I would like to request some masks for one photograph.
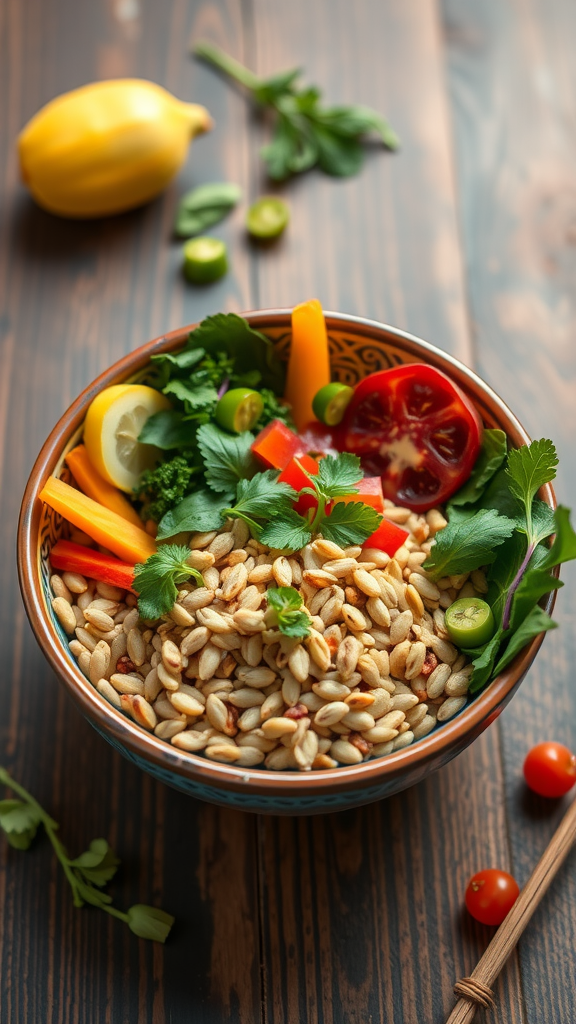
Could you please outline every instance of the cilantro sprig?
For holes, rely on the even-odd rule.
[[[377,133],[388,150],[395,150],[399,144],[397,135],[386,121],[375,111],[367,107],[357,105],[326,108],[321,105],[321,92],[315,87],[297,89],[296,82],[300,75],[299,68],[283,72],[266,79],[260,79],[237,61],[214,46],[202,42],[195,46],[194,53],[248,89],[258,109],[271,111],[275,117],[272,142],[261,151],[270,179],[281,180],[317,165],[327,174],[344,177],[356,174],[363,164],[364,150],[361,141],[362,137],[371,132]]]
[[[274,611],[277,624],[280,631],[287,636],[294,638],[304,638],[310,634],[310,619],[301,609],[303,605],[303,599],[297,590],[292,587],[281,587],[277,588],[267,588],[266,597],[268,604]]]
[[[576,558],[576,535],[570,523],[569,510],[561,506],[554,511],[536,495],[540,487],[554,479],[558,461],[555,448],[550,440],[542,439],[505,453],[499,431],[487,431],[483,451],[472,477],[447,505],[448,526],[437,535],[429,557],[423,566],[433,578],[472,571],[481,566],[488,566],[487,578],[489,587],[486,597],[494,615],[497,629],[490,641],[479,648],[466,652],[472,657],[474,666],[470,690],[475,693],[507,666],[526,643],[542,632],[555,628],[556,624],[538,603],[544,595],[563,586],[552,571],[561,563]],[[556,535],[550,548],[546,542],[551,535]]]
[[[188,564],[189,548],[181,545],[172,544],[160,546],[157,552],[149,557],[146,562],[137,564],[134,569],[134,589],[138,595],[138,608],[141,617],[146,620],[154,620],[171,610],[178,595],[177,586],[193,578],[198,585],[203,586],[203,578],[200,572]]]
[[[87,850],[74,859],[70,858],[56,833],[59,827],[28,791],[13,779],[4,768],[0,766],[0,783],[14,792],[20,799],[5,799],[0,801],[0,826],[11,846],[24,851],[29,848],[36,834],[38,827],[42,825],[72,889],[74,905],[79,908],[88,903],[125,922],[133,933],[140,937],[164,943],[174,922],[174,917],[161,909],[137,903],[124,913],[112,905],[112,898],[103,888],[113,877],[120,863],[105,839],[98,838],[91,841]]]

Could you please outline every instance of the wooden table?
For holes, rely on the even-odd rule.
[[[291,305],[315,294],[327,308],[374,317],[418,334],[472,365],[508,401],[533,436],[552,436],[560,450],[559,498],[576,506],[575,404],[576,348],[576,64],[573,57],[576,7],[570,0],[295,0],[162,0],[5,0],[0,9],[2,227],[0,241],[0,523],[2,688],[1,761],[59,819],[68,849],[80,851],[92,836],[106,835],[122,858],[123,870],[113,888],[117,903],[154,902],[176,913],[177,923],[166,947],[138,941],[122,925],[91,909],[76,910],[46,840],[23,854],[0,842],[0,1019],[3,1024],[369,1024],[441,1024],[453,1003],[452,983],[471,969],[490,937],[461,910],[466,879],[480,866],[499,865],[524,882],[559,820],[563,808],[528,796],[521,782],[522,757],[534,742],[551,737],[575,747],[576,574],[566,569],[555,615],[562,628],[548,639],[520,692],[498,723],[453,763],[404,795],[355,812],[307,819],[261,818],[203,805],[150,780],[106,745],[65,698],[31,635],[17,590],[14,550],[20,500],[31,465],[49,429],[82,387],[111,362],[155,335],[213,312]],[[182,281],[180,247],[170,236],[178,197],[194,184],[222,180],[237,181],[251,200],[265,187],[258,151],[265,135],[240,94],[187,54],[188,37],[209,38],[263,74],[300,63],[332,102],[363,102],[386,112],[404,141],[397,156],[371,146],[362,175],[342,181],[313,172],[281,188],[293,209],[286,238],[267,252],[248,246],[240,209],[217,230],[229,243],[232,271],[219,285],[196,290]],[[193,144],[189,161],[173,187],[144,209],[101,222],[68,223],[37,210],[17,179],[14,140],[19,129],[45,101],[88,80],[141,75],[210,107],[217,129]],[[575,1019],[576,859],[570,856],[498,984],[495,1020],[509,1024],[567,1024]]]

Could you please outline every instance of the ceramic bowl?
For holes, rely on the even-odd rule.
[[[503,673],[453,718],[407,748],[357,765],[309,772],[278,772],[257,768],[248,770],[211,761],[199,755],[183,752],[149,733],[111,706],[86,679],[69,651],[66,638],[50,607],[48,554],[63,528],[60,517],[40,501],[38,495],[50,473],[69,479],[69,472],[63,461],[65,453],[79,441],[87,408],[95,395],[105,387],[138,378],[153,354],[180,348],[194,324],[151,341],[119,361],[86,388],[57,423],[42,448],[29,479],[22,504],[18,540],[19,577],[27,613],[39,643],[60,680],[91,725],[119,752],[156,778],[199,799],[251,811],[296,814],[338,810],[372,802],[413,785],[457,755],[497,718],[520,684],[541,645],[543,634],[527,645]],[[486,426],[503,428],[514,447],[530,441],[524,429],[500,398],[464,365],[429,344],[392,327],[358,317],[326,313],[333,371],[338,379],[352,385],[368,373],[404,363],[425,362],[449,374],[476,404]],[[251,325],[265,333],[274,342],[282,358],[287,352],[290,335],[290,310],[274,310],[245,314]],[[556,500],[550,486],[541,493],[553,508]],[[553,606],[553,594],[547,598],[547,611]]]

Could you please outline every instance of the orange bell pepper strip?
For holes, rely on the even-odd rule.
[[[315,298],[294,307],[292,314],[292,335],[287,375],[285,398],[290,405],[293,419],[298,429],[302,429],[308,423],[315,418],[312,408],[312,401],[318,390],[330,382],[330,367],[329,348],[325,320],[320,302]]]
[[[134,578],[134,567],[129,564],[118,559],[78,544],[64,540],[58,540],[52,549],[49,556],[52,567],[57,570],[79,573],[84,576],[119,588],[123,590],[131,590]]]
[[[46,503],[70,522],[112,553],[132,565],[144,562],[158,550],[155,540],[143,529],[128,522],[119,515],[56,477],[49,477],[39,496]]]
[[[103,478],[93,466],[89,458],[85,445],[78,445],[65,456],[65,460],[70,469],[79,488],[88,496],[121,516],[135,526],[142,528],[142,522],[137,512],[124,495],[115,487]]]

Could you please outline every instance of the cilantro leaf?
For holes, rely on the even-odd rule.
[[[559,505],[554,512],[555,536],[554,541],[547,554],[545,560],[541,563],[541,567],[551,568],[567,561],[576,559],[576,534],[570,523],[570,510],[564,506]]]
[[[175,223],[175,233],[180,237],[185,238],[200,234],[220,221],[234,208],[241,198],[242,192],[239,186],[231,183],[215,183],[200,186],[186,193],[180,200]]]
[[[167,395],[175,395],[178,399],[184,403],[186,412],[191,412],[211,406],[218,401],[218,394],[216,388],[210,384],[206,384],[194,385],[179,379],[170,380],[163,390],[163,393]]]
[[[265,526],[260,535],[260,541],[270,547],[291,552],[299,550],[311,541],[312,537],[309,521],[292,509],[283,512],[282,517],[275,517]]]
[[[251,449],[255,436],[248,431],[237,435],[231,435],[219,429],[213,424],[206,424],[199,427],[197,433],[197,442],[204,461],[206,482],[213,490],[233,494],[239,480],[252,477],[257,471],[258,465]]]
[[[273,608],[276,613],[279,631],[288,636],[295,638],[302,638],[310,635],[310,620],[306,613],[300,610],[303,604],[303,600],[297,589],[290,587],[268,588],[266,595],[268,605]]]
[[[137,903],[128,909],[126,917],[129,928],[138,937],[164,943],[175,921],[174,917],[161,909]]]
[[[452,497],[448,503],[448,508],[473,504],[481,497],[487,485],[502,464],[506,457],[507,447],[506,434],[500,429],[485,429],[483,433],[482,447],[471,474],[467,481]]]
[[[110,847],[106,839],[99,838],[91,841],[89,845],[89,849],[73,860],[69,861],[70,865],[78,869],[85,880],[90,884],[100,887],[104,886],[114,875],[120,862]]]
[[[172,544],[170,545],[161,545],[158,551],[147,559],[145,563],[137,564],[134,569],[134,589],[138,595],[138,607],[141,617],[146,620],[153,620],[170,611],[178,597],[177,585],[186,582],[192,576],[198,585],[203,586],[203,579],[201,574],[186,562],[191,551],[186,547]]]
[[[224,514],[247,519],[262,519],[267,520],[277,516],[283,516],[289,514],[292,510],[292,503],[297,497],[296,491],[287,484],[278,482],[278,470],[268,470],[257,474],[249,480],[243,479],[238,482],[236,502],[233,506],[224,510]]]
[[[164,515],[160,522],[157,536],[158,540],[164,540],[183,532],[190,532],[194,531],[205,532],[219,529],[222,525],[222,511],[226,498],[205,488],[188,495]]]
[[[363,543],[369,536],[377,530],[383,518],[373,507],[360,501],[353,501],[349,502],[339,502],[335,504],[330,512],[321,522],[320,527],[323,537],[341,546]]]
[[[41,821],[41,814],[34,806],[17,799],[5,799],[0,801],[0,827],[6,834],[9,844],[15,848],[24,850],[29,848],[37,832],[37,828]]]
[[[319,471],[312,481],[315,490],[322,494],[329,500],[336,497],[358,492],[358,484],[362,477],[362,473],[359,457],[349,453],[342,453],[336,456],[327,455],[319,461]]]
[[[547,439],[533,441],[530,445],[511,450],[508,457],[507,470],[510,489],[515,496],[526,506],[527,516],[531,507],[532,500],[541,486],[555,478],[558,461],[555,447],[551,441]]]
[[[433,579],[470,571],[493,562],[496,558],[495,548],[502,544],[513,532],[515,524],[512,520],[500,515],[493,509],[480,509],[472,517],[462,520],[457,517],[437,534],[429,557],[423,566]]]
[[[505,651],[494,668],[494,675],[498,674],[508,665],[527,643],[544,631],[557,628],[557,625],[543,609],[536,605],[522,623],[511,636]]]

